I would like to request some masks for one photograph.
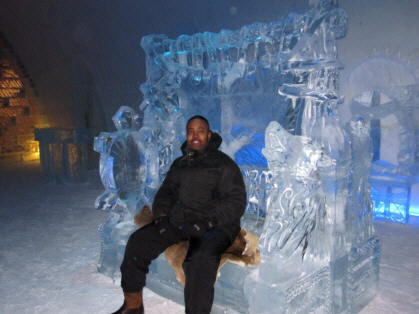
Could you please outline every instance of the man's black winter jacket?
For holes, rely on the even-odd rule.
[[[226,233],[233,242],[240,229],[240,218],[244,214],[246,203],[246,192],[242,174],[236,163],[226,154],[218,150],[222,140],[221,136],[213,132],[210,139],[202,152],[193,151],[187,148],[186,141],[181,148],[183,155],[174,161],[154,199],[153,208],[153,214],[155,218],[163,214],[167,214],[174,225],[181,225],[187,223],[193,224],[198,221],[211,221],[215,228],[219,229]]]

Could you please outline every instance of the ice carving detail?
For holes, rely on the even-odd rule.
[[[298,248],[303,259],[308,248],[311,255],[323,257],[329,253],[331,248],[330,220],[327,216],[325,204],[325,198],[316,165],[323,155],[321,148],[305,137],[292,135],[285,131],[278,122],[271,122],[266,130],[266,147],[262,150],[268,161],[269,168],[273,175],[273,181],[276,187],[269,193],[272,195],[260,243],[261,251],[273,255],[275,250],[279,250],[279,254],[290,257]]]

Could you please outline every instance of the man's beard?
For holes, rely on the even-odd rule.
[[[208,145],[208,141],[206,144],[197,150],[194,149],[189,146],[189,144],[187,144],[186,151],[188,152],[192,152],[197,155],[203,153],[203,152],[207,146]]]

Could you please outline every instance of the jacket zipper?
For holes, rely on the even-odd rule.
[[[189,152],[186,156],[179,161],[179,165],[181,165],[182,161],[187,158],[188,158],[188,165],[190,165],[190,157],[193,156],[194,153],[193,152]]]

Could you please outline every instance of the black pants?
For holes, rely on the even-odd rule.
[[[121,283],[122,288],[125,293],[129,293],[141,291],[145,285],[150,263],[155,259],[168,247],[182,240],[190,240],[190,244],[186,258],[182,265],[185,273],[185,286],[184,290],[185,308],[185,313],[210,313],[212,307],[214,296],[214,286],[222,253],[231,245],[231,241],[227,235],[218,229],[213,229],[205,233],[204,238],[194,238],[188,239],[182,231],[173,227],[173,233],[171,232],[169,237],[162,237],[153,223],[138,230],[131,235],[127,244],[123,262],[121,266],[121,272],[122,276]]]

